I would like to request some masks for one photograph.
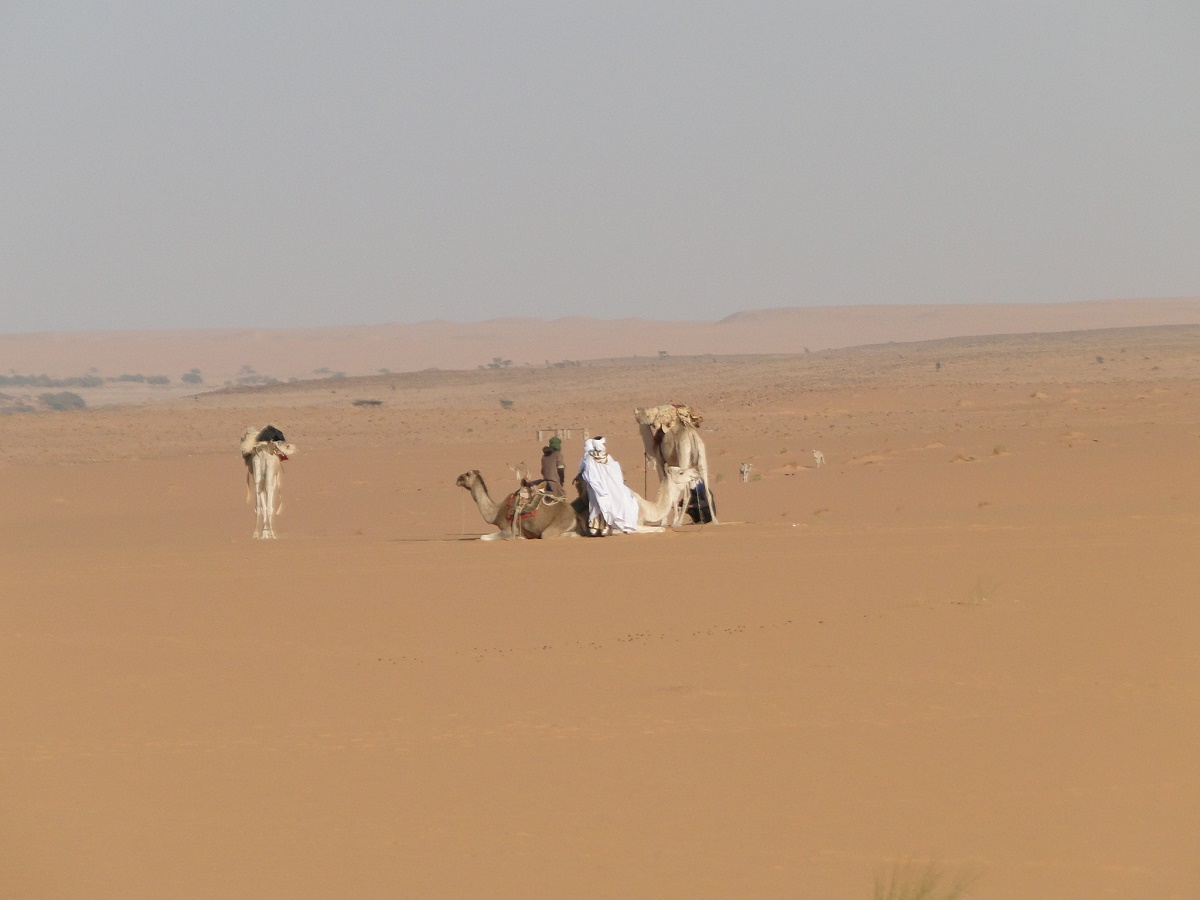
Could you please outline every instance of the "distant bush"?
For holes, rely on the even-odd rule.
[[[165,375],[156,375],[148,376],[138,373],[126,373],[118,376],[109,378],[108,381],[127,383],[143,383],[159,385],[171,383],[169,377]]]
[[[353,401],[352,405],[356,407],[377,407],[382,405],[382,401],[374,399],[357,399]]]
[[[49,392],[40,394],[38,398],[43,405],[50,409],[58,411],[66,411],[85,408],[86,404],[83,398],[72,392],[65,391],[61,392]]]
[[[198,370],[193,370],[180,377],[180,381],[185,384],[194,385],[198,385],[203,384],[203,380]]]

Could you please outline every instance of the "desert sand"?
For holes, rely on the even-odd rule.
[[[1200,553],[1200,327],[1174,326],[934,340],[772,355],[682,355],[589,363],[316,380],[65,412],[0,416],[0,606],[2,896],[17,898],[279,897],[871,898],[875,876],[909,860],[972,878],[971,898],[1199,897],[1200,713]],[[538,463],[537,427],[572,427],[563,451],[577,461],[584,429],[605,436],[636,491],[648,484],[632,407],[683,402],[700,409],[722,524],[617,538],[478,542],[486,526],[454,477],[478,467],[496,494],[514,485],[509,466]],[[237,441],[245,425],[276,422],[300,450],[287,464],[278,542],[254,541]]]

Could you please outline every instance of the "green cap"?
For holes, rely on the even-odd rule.
[[[561,440],[558,436],[554,436],[549,439],[548,445],[551,449],[556,451],[561,449],[562,445]]]

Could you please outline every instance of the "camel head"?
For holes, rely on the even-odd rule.
[[[672,484],[681,486],[687,490],[693,489],[700,483],[701,479],[699,472],[693,466],[685,469],[675,466],[669,466],[666,468],[667,478]]]
[[[470,491],[476,484],[483,485],[483,480],[479,470],[471,470],[460,475],[456,480],[456,485]]]

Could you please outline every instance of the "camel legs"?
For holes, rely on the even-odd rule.
[[[264,503],[265,511],[265,526],[263,537],[272,539],[276,537],[273,528],[273,518],[279,507],[278,503],[279,483],[277,468],[278,464],[274,457],[267,460],[265,479]]]
[[[255,490],[256,527],[251,537],[261,539],[274,539],[273,518],[277,505],[279,481],[277,472],[278,460],[266,452],[256,452],[253,461],[253,479]]]

